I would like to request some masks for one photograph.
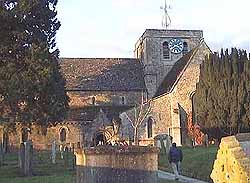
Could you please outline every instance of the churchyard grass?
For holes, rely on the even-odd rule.
[[[57,156],[56,160],[57,160],[55,165],[54,166],[51,162],[50,155],[50,151],[43,151],[37,152],[37,150],[34,154],[34,167],[34,176],[30,177],[24,177],[19,174],[18,161],[18,153],[9,153],[5,155],[4,162],[4,166],[0,167],[0,183],[74,183],[75,181],[75,172],[72,168],[71,161],[72,163],[72,153],[70,156],[69,163],[69,167],[67,168],[64,167],[64,161],[60,159],[60,155],[58,152]],[[158,183],[178,183],[177,181],[173,181],[169,180],[159,179]]]
[[[210,181],[210,175],[212,171],[213,164],[216,157],[217,152],[218,148],[217,146],[209,146],[208,148],[202,147],[191,148],[189,147],[183,147],[181,148],[183,153],[182,172],[184,175],[195,178],[207,181]],[[168,162],[167,157],[160,154],[159,157],[159,169],[170,172],[172,172],[171,166]]]
[[[34,176],[30,177],[23,177],[19,174],[18,161],[18,153],[9,153],[5,155],[4,162],[4,166],[0,167],[0,183],[28,183],[26,182],[33,183],[69,183],[74,182],[75,178],[73,168],[72,170],[73,165],[72,160],[72,154],[70,155],[69,162],[69,167],[64,167],[64,160],[61,160],[58,153],[57,159],[57,163],[52,165],[50,157],[50,152],[42,151],[39,152],[35,152],[34,154],[33,171]]]

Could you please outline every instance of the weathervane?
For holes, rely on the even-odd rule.
[[[164,13],[163,17],[162,18],[162,24],[163,28],[167,29],[170,25],[171,23],[171,19],[168,13],[168,9],[172,9],[171,8],[170,6],[167,6],[167,4],[166,0],[165,1],[165,5],[163,8],[161,5],[161,9],[163,9]]]

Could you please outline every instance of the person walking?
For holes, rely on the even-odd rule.
[[[173,171],[175,175],[175,180],[178,180],[179,179],[180,171],[180,167],[183,157],[183,155],[181,149],[180,149],[176,147],[176,143],[172,143],[172,147],[170,149],[168,157],[169,163],[171,164]]]

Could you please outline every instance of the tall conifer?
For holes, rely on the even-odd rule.
[[[234,47],[229,55],[228,50],[223,51],[222,49],[220,54],[215,53],[208,56],[201,66],[200,82],[197,85],[196,93],[194,98],[195,110],[198,121],[204,129],[220,129],[221,134],[232,134],[250,129],[250,107],[249,103],[250,99],[250,63],[246,51],[238,50]]]
[[[16,122],[26,123],[35,122],[45,127],[50,123],[63,120],[65,114],[68,107],[68,98],[65,91],[65,81],[60,73],[58,61],[59,51],[56,47],[55,37],[56,33],[60,26],[60,23],[56,17],[57,14],[56,9],[57,0],[6,0],[1,2],[0,7],[0,19],[1,23],[0,30],[0,81],[0,116],[11,117]]]

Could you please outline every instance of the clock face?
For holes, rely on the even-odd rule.
[[[169,43],[169,48],[171,52],[177,54],[182,52],[183,48],[183,43],[180,39],[176,39],[175,37],[175,39],[171,39]]]

